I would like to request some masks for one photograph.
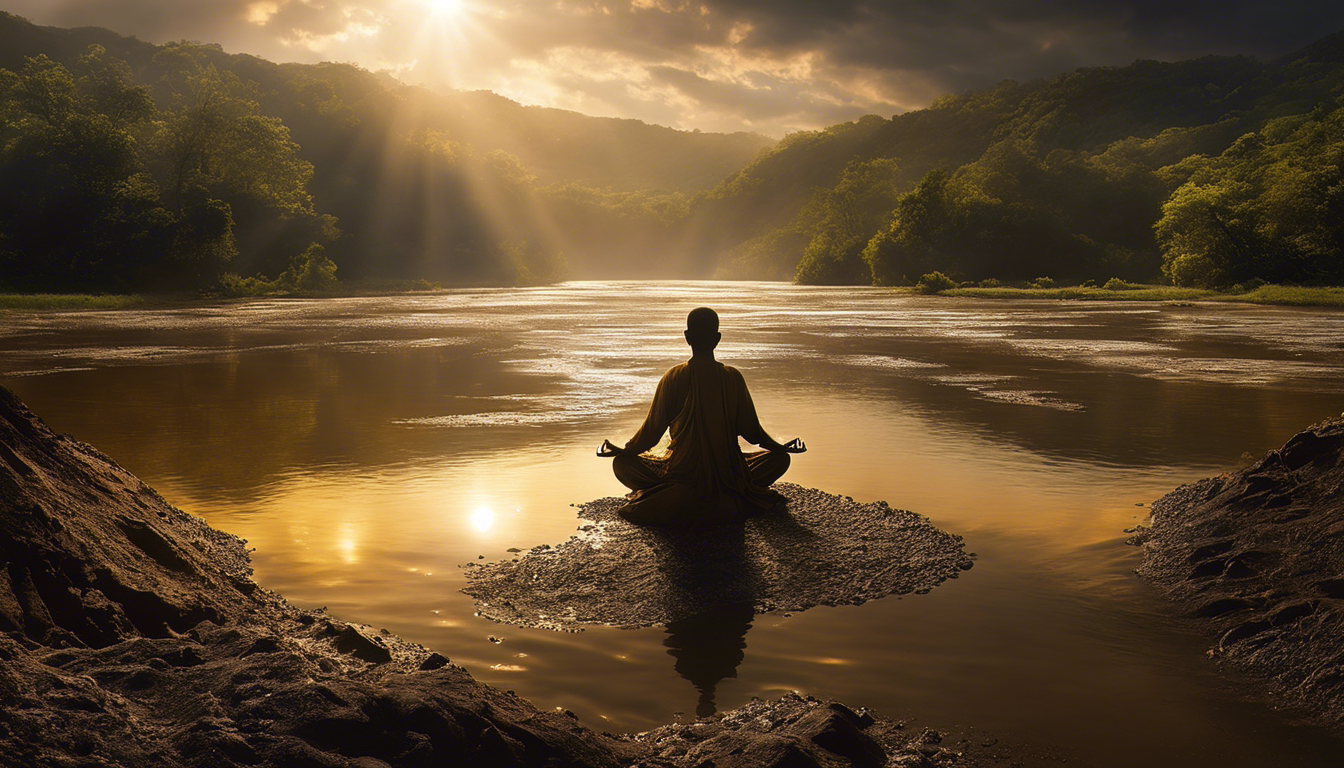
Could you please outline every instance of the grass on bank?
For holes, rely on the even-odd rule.
[[[1344,307],[1344,286],[1313,287],[1289,286],[1267,284],[1240,294],[1219,296],[1223,300],[1282,305]]]
[[[1332,307],[1344,308],[1344,287],[1337,286],[1323,287],[1288,286],[1267,284],[1251,290],[1226,292],[1204,289],[1157,285],[1142,285],[1121,290],[1078,286],[1046,288],[982,287],[954,288],[940,291],[938,295],[994,299],[1039,299],[1148,301],[1226,301],[1272,305]]]
[[[75,294],[53,293],[0,293],[0,310],[99,310],[143,308],[149,306],[158,306],[194,299],[177,296],[171,298],[153,294]]]
[[[1184,301],[1207,299],[1225,299],[1231,296],[1213,290],[1159,285],[1141,285],[1120,290],[1097,287],[1073,286],[1048,288],[990,287],[960,287],[940,291],[938,295],[996,299],[1072,299],[1077,300]]]
[[[1230,301],[1262,304],[1327,307],[1344,307],[1344,286],[1299,286],[1267,284],[1257,280],[1245,285],[1240,284],[1220,290],[1162,285],[1133,283],[1114,277],[1100,285],[1090,280],[1080,285],[1062,286],[1047,276],[1028,282],[1006,285],[997,280],[985,280],[978,283],[958,283],[940,271],[922,275],[913,287],[903,289],[914,293],[989,299],[1162,301]]]
[[[86,294],[78,293],[0,293],[0,311],[38,311],[115,310],[165,308],[214,302],[260,298],[321,298],[375,296],[441,290],[445,286],[420,280],[379,281],[343,283],[330,290],[320,291],[287,290],[279,289],[231,292],[217,291],[190,293]]]

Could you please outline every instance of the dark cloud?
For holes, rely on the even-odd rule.
[[[741,46],[777,56],[805,50],[820,51],[832,64],[926,73],[952,91],[1006,78],[1022,79],[1050,75],[1077,66],[1126,64],[1141,58],[1175,60],[1213,54],[1245,54],[1268,58],[1284,54],[1344,26],[1344,3],[1298,0],[1278,3],[1243,0],[1215,0],[1118,2],[1114,0],[952,0],[948,2],[864,2],[814,3],[801,0],[707,0],[714,13],[751,23],[753,28]]]
[[[828,0],[465,0],[471,13],[456,22],[433,17],[431,0],[2,0],[9,10],[44,24],[104,26],[156,42],[184,38],[222,43],[226,48],[286,61],[346,60],[457,88],[489,88],[521,101],[710,130],[756,129],[771,133],[823,125],[873,112],[885,115],[924,105],[942,93],[989,85],[1000,80],[1050,76],[1079,66],[1122,65],[1140,58],[1175,60],[1213,54],[1282,55],[1344,27],[1344,2],[1169,0]]]
[[[737,115],[750,125],[769,125],[785,119],[793,123],[817,121],[822,124],[841,122],[872,111],[878,105],[857,103],[852,100],[835,101],[800,84],[762,73],[745,73],[745,82],[735,83],[707,79],[689,71],[665,66],[656,66],[647,69],[654,83],[672,87],[697,105],[698,109],[709,113]]]

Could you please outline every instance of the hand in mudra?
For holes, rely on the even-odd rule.
[[[808,451],[804,442],[801,438],[794,438],[783,445],[783,450],[788,453],[802,453]]]
[[[609,440],[604,440],[597,451],[596,455],[600,457],[609,458],[623,454],[625,452],[623,448],[617,446]]]

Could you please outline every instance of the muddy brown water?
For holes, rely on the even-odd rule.
[[[1208,643],[1131,573],[1141,554],[1122,542],[1153,500],[1177,485],[1234,468],[1313,422],[1344,410],[1344,312],[1218,304],[1000,302],[894,295],[879,289],[802,287],[763,283],[591,283],[518,290],[464,290],[422,295],[321,300],[267,300],[151,311],[0,313],[0,378],[51,424],[102,449],[181,507],[251,541],[258,580],[301,604],[388,629],[445,653],[480,679],[549,707],[569,709],[598,730],[635,730],[795,689],[942,726],[971,725],[1006,739],[1056,745],[1073,757],[1099,766],[1338,766],[1344,745],[1236,692],[1203,655]],[[460,565],[566,539],[581,522],[570,505],[621,491],[594,450],[604,437],[623,442],[637,425],[660,373],[687,356],[679,331],[686,311],[702,303],[721,311],[724,339],[718,357],[744,370],[764,425],[778,438],[803,437],[809,446],[785,479],[864,501],[884,499],[964,536],[977,566],[927,594],[785,615],[726,610],[646,631],[591,628],[575,635],[497,625],[475,616]]]

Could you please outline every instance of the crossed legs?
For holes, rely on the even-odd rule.
[[[642,455],[622,454],[613,458],[613,471],[617,479],[624,485],[634,491],[646,490],[663,482],[663,461]],[[743,455],[747,464],[749,477],[752,483],[759,486],[769,486],[785,474],[791,463],[790,454],[783,452],[759,451]]]

